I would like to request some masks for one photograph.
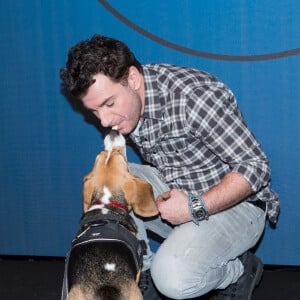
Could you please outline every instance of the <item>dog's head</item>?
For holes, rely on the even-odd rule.
[[[128,168],[126,153],[126,145],[124,137],[113,129],[104,139],[105,150],[97,155],[92,171],[84,178],[83,195],[83,208],[85,213],[93,202],[95,197],[100,198],[105,197],[105,201],[109,201],[112,199],[113,201],[126,202],[121,204],[125,204],[137,214],[143,217],[149,217],[157,215],[158,211],[154,199],[153,191],[151,185],[138,177],[131,175]]]

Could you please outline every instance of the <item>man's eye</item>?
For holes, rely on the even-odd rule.
[[[108,107],[112,107],[114,104],[114,102],[108,102],[104,104],[106,105],[104,106]]]

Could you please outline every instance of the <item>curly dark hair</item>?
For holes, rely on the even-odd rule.
[[[84,96],[88,89],[95,81],[92,77],[100,72],[115,82],[127,82],[129,68],[134,65],[142,74],[142,67],[139,61],[135,57],[126,44],[122,42],[112,38],[99,35],[93,35],[90,39],[80,42],[71,48],[68,53],[68,59],[65,67],[60,69],[60,76],[63,82],[63,88],[76,97]]]

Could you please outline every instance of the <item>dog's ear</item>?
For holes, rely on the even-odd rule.
[[[122,187],[126,201],[132,208],[135,213],[140,216],[145,217],[150,217],[158,215],[158,210],[154,198],[153,190],[151,185],[147,182],[135,176],[130,176],[128,180],[126,180]]]
[[[92,196],[95,188],[93,184],[92,183],[92,179],[93,175],[92,172],[90,173],[84,177],[83,182],[83,211],[86,212],[91,203]]]
[[[107,151],[102,151],[96,156],[92,171],[86,175],[83,180],[83,210],[85,214],[86,210],[90,207],[93,195],[95,191],[99,186],[99,177],[101,169],[101,166],[105,160]]]

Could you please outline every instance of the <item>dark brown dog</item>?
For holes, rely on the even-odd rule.
[[[143,250],[141,246],[141,242],[136,239],[135,235],[137,231],[135,223],[128,213],[132,209],[138,216],[149,217],[159,214],[154,199],[151,185],[137,177],[130,175],[127,162],[125,140],[123,136],[116,131],[112,131],[104,140],[105,150],[98,154],[92,171],[84,178],[83,199],[84,214],[81,221],[79,233],[73,241],[67,265],[68,289],[68,300],[114,299],[133,300],[139,300],[143,298],[138,286]]]

